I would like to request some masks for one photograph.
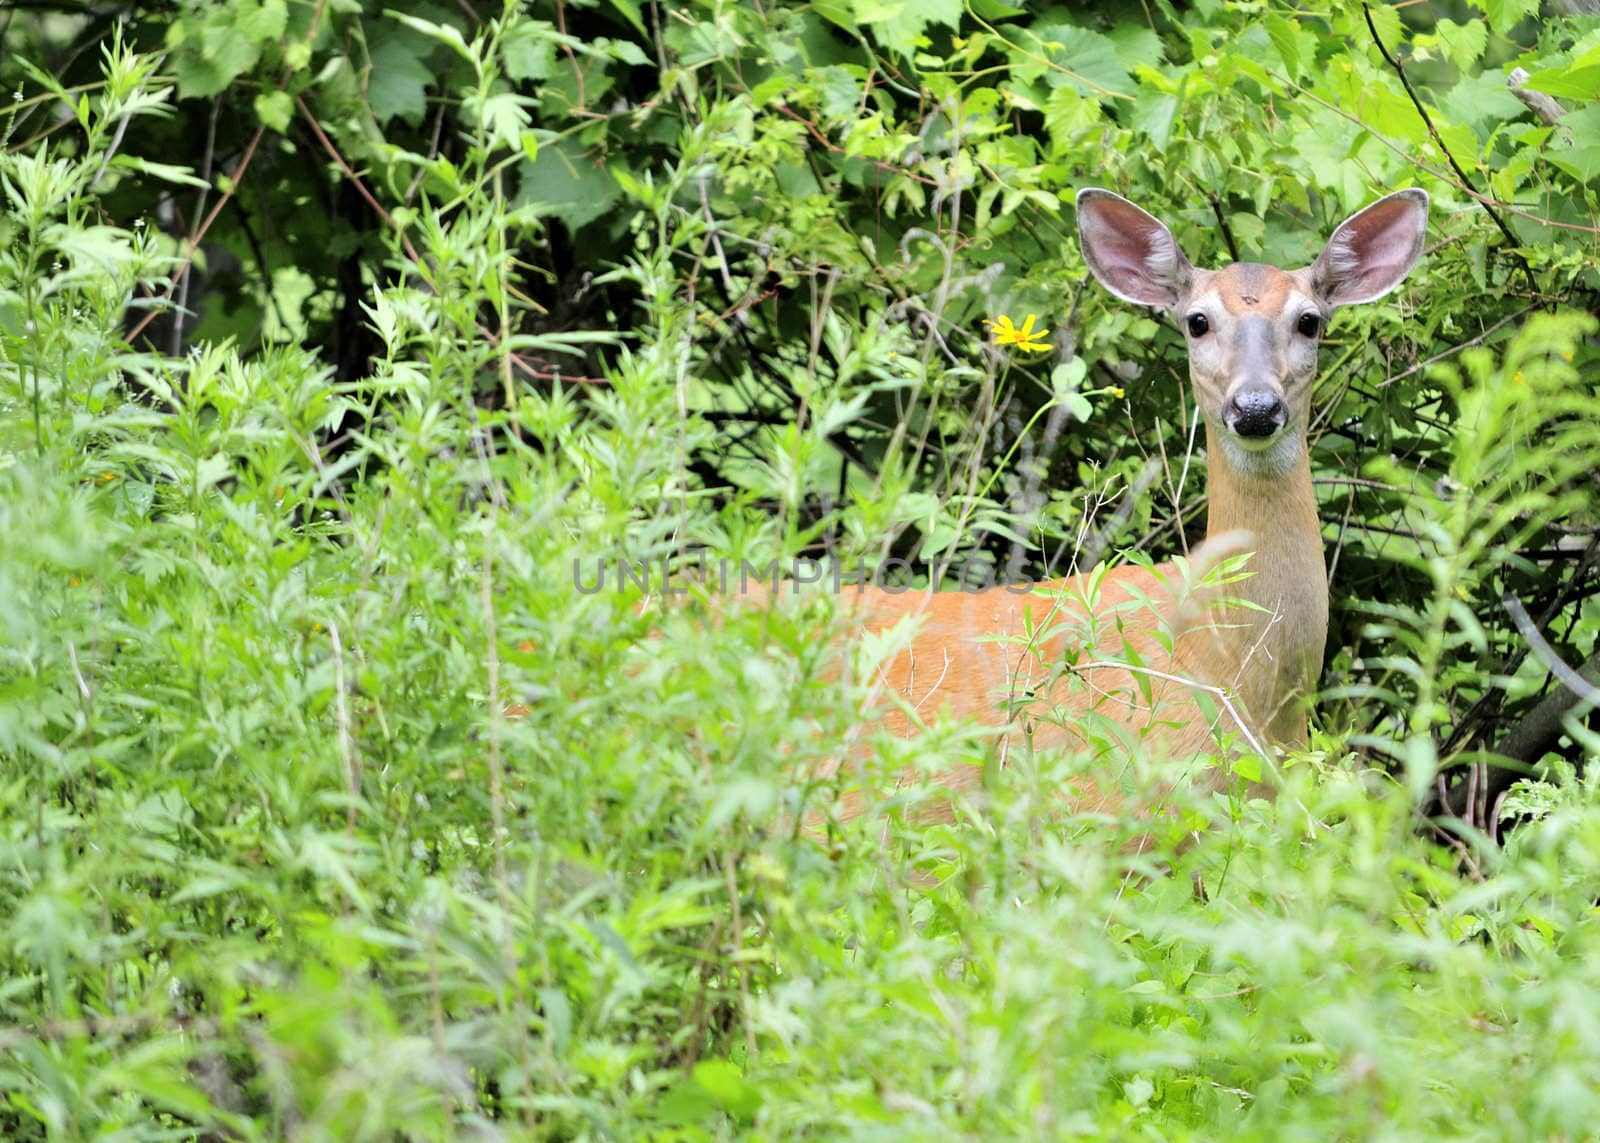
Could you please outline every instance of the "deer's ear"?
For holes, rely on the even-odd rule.
[[[1335,231],[1312,267],[1311,276],[1313,289],[1329,307],[1367,302],[1383,296],[1404,280],[1420,256],[1423,247],[1429,202],[1427,193],[1419,189],[1407,189],[1386,196],[1344,221]]]
[[[1089,269],[1107,290],[1123,300],[1170,310],[1177,306],[1187,292],[1192,268],[1167,227],[1154,217],[1117,194],[1098,188],[1085,188],[1076,197],[1078,227],[1082,250]]]

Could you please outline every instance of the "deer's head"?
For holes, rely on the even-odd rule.
[[[1191,378],[1199,407],[1231,467],[1244,475],[1267,478],[1287,472],[1303,455],[1320,338],[1336,307],[1379,299],[1406,278],[1422,251],[1429,196],[1418,188],[1387,195],[1340,224],[1312,265],[1291,271],[1260,263],[1237,263],[1216,271],[1193,268],[1165,224],[1127,200],[1104,189],[1086,188],[1077,195],[1077,216],[1083,254],[1092,273],[1111,293],[1123,299],[1163,310],[1176,317],[1187,338]]]

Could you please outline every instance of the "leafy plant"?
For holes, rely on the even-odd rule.
[[[36,4],[1,18],[0,280],[0,1046],[0,1134],[15,1139],[1034,1137],[1586,1137],[1595,1119],[1594,733],[1549,682],[1549,656],[1592,665],[1596,630],[1595,20],[1522,1],[1427,6],[1161,3],[1110,14],[1071,5],[816,3],[324,5],[231,1],[98,12]],[[1056,792],[1099,768],[1092,756],[1017,748],[939,718],[909,741],[869,725],[832,649],[848,632],[825,598],[759,610],[688,600],[640,613],[640,596],[707,560],[836,559],[868,571],[940,565],[997,581],[1110,556],[1165,558],[1204,515],[1177,335],[1089,287],[1064,201],[1094,183],[1158,207],[1198,262],[1306,262],[1331,224],[1384,190],[1421,184],[1436,203],[1427,261],[1393,302],[1339,316],[1316,401],[1316,466],[1337,605],[1313,750],[1283,760],[1274,802],[1150,772],[1168,815],[1065,814]],[[925,821],[921,774],[984,768],[954,827]],[[1479,767],[1516,744],[1522,785]],[[1500,602],[1509,594],[1533,617],[1538,653]],[[833,809],[854,797],[876,811],[843,823]],[[1419,831],[1418,808],[1461,810]]]

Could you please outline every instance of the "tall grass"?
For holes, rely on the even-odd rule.
[[[0,259],[0,1017],[0,1133],[9,1139],[776,1138],[1588,1138],[1600,1112],[1592,1075],[1600,1059],[1600,815],[1591,781],[1526,792],[1527,825],[1503,852],[1466,838],[1485,880],[1415,830],[1414,799],[1432,777],[1441,676],[1473,629],[1457,603],[1530,526],[1570,507],[1572,475],[1595,463],[1594,399],[1568,361],[1593,319],[1565,314],[1531,321],[1502,354],[1481,350],[1430,374],[1436,400],[1459,407],[1451,482],[1413,493],[1414,563],[1433,579],[1429,606],[1382,615],[1394,654],[1355,696],[1388,712],[1369,744],[1403,761],[1401,781],[1359,767],[1335,737],[1288,761],[1277,800],[1180,793],[1197,841],[1178,831],[1135,853],[1148,822],[1062,813],[1056,793],[1084,761],[1017,748],[1002,772],[991,739],[959,726],[873,744],[882,775],[978,764],[991,774],[955,827],[921,823],[911,794],[883,776],[882,809],[845,825],[827,820],[836,785],[800,777],[865,729],[828,656],[840,630],[827,606],[641,615],[627,592],[580,590],[575,562],[662,558],[695,546],[789,556],[808,541],[795,505],[859,389],[812,395],[815,418],[780,435],[769,465],[779,522],[701,496],[686,461],[709,431],[690,411],[697,372],[671,193],[661,192],[627,275],[643,300],[605,387],[510,387],[508,354],[559,344],[510,334],[505,284],[517,239],[537,225],[502,202],[485,133],[456,205],[417,220],[415,262],[396,240],[393,276],[369,305],[385,349],[372,379],[340,385],[314,353],[285,346],[249,359],[221,344],[176,361],[131,354],[119,338],[125,307],[172,265],[161,240],[95,220],[95,181],[119,115],[160,110],[147,62],[118,49],[80,154],[0,154],[6,209]],[[833,314],[825,335],[861,353],[866,387],[905,355]]]

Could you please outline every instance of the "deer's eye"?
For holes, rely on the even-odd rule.
[[[1195,338],[1200,338],[1209,332],[1209,322],[1205,315],[1197,312],[1189,315],[1186,320],[1187,329],[1190,335]]]
[[[1300,316],[1297,322],[1297,331],[1300,335],[1310,338],[1316,338],[1319,334],[1322,327],[1322,319],[1319,313],[1308,311]]]

